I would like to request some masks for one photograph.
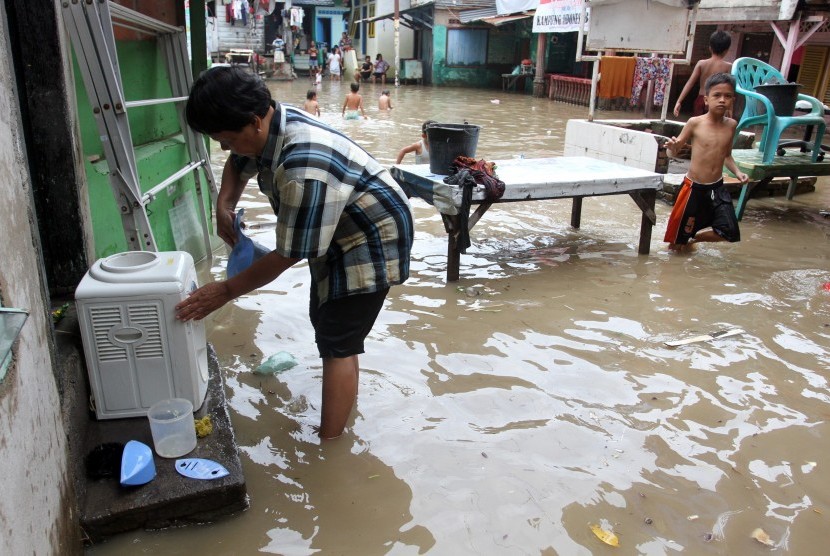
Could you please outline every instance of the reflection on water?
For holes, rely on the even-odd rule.
[[[743,243],[700,247],[690,256],[669,255],[660,241],[670,207],[659,204],[651,256],[636,255],[640,213],[627,197],[585,199],[581,230],[569,228],[570,203],[562,201],[508,204],[491,209],[472,232],[473,246],[462,259],[461,282],[445,284],[446,238],[440,217],[423,202],[415,201],[416,237],[410,282],[394,289],[361,357],[362,374],[357,411],[345,437],[322,445],[311,429],[319,420],[321,369],[307,316],[308,278],[305,265],[298,265],[275,282],[214,314],[210,338],[220,356],[251,501],[249,511],[209,526],[126,534],[89,551],[96,554],[417,554],[592,554],[605,550],[588,525],[613,527],[625,554],[742,554],[767,549],[749,536],[762,527],[778,547],[794,554],[822,554],[830,506],[830,490],[823,478],[830,466],[828,372],[830,368],[830,293],[822,288],[830,279],[827,246],[830,222],[815,215],[830,204],[826,181],[817,192],[795,198],[752,200],[742,223]],[[380,114],[376,109],[380,86],[362,86],[369,121],[344,121],[339,116],[348,83],[326,83],[319,91],[323,120],[346,132],[384,163],[392,164],[399,149],[417,140],[424,119],[482,124],[477,154],[488,159],[561,155],[566,119],[586,116],[584,108],[493,91],[404,87],[392,90],[394,111]],[[300,365],[274,378],[251,373],[266,357],[282,349],[294,354]],[[250,222],[274,222],[273,214],[253,184],[240,201]],[[744,328],[744,335],[669,349],[663,342],[734,327]],[[272,84],[276,98],[301,105],[307,82]],[[201,268],[203,281],[223,277],[224,255]],[[250,230],[255,240],[273,247],[274,229]]]

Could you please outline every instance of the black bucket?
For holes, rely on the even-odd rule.
[[[798,93],[798,89],[801,85],[797,83],[784,83],[782,84],[769,84],[759,85],[755,87],[755,91],[769,99],[773,106],[774,111],[777,116],[792,116],[794,111]]]
[[[429,148],[430,166],[430,171],[435,174],[445,175],[449,174],[450,165],[457,156],[475,157],[478,137],[480,126],[468,124],[453,124],[435,123],[429,125],[426,130]]]

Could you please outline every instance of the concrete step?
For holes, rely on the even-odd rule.
[[[157,475],[150,483],[135,487],[121,487],[118,476],[95,479],[86,476],[85,457],[98,445],[111,442],[124,444],[132,439],[153,446],[149,423],[145,417],[104,420],[97,420],[89,404],[89,385],[77,318],[73,307],[56,327],[58,383],[63,392],[63,412],[69,438],[70,454],[79,513],[79,524],[86,541],[94,543],[113,535],[139,528],[154,529],[215,521],[224,516],[245,510],[249,503],[239,455],[224,393],[224,383],[214,350],[208,344],[209,382],[205,402],[193,417],[197,419],[209,414],[214,430],[209,436],[198,439],[196,448],[184,457],[204,458],[216,461],[229,470],[229,476],[212,480],[199,480],[183,477],[174,468],[175,459],[166,459],[153,454]]]

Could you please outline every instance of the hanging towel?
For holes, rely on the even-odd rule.
[[[634,77],[634,72],[636,59],[634,57],[612,56],[603,56],[600,60],[600,68],[601,78],[599,82],[598,95],[601,98],[608,99],[620,97],[629,97],[631,93]]]

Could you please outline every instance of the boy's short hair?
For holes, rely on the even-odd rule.
[[[426,120],[422,125],[422,134],[426,134],[427,130],[428,127],[433,124],[438,123],[434,120]]]
[[[315,90],[311,89],[307,91],[307,100],[313,100],[314,97],[316,97],[317,93]]]
[[[724,53],[731,47],[731,38],[728,33],[722,30],[716,30],[710,37],[709,42],[710,48],[713,54],[717,54],[719,55]]]
[[[390,91],[385,89],[383,90],[382,91],[382,95],[390,96]]]
[[[350,84],[351,91],[355,93],[358,92],[359,88],[359,84],[354,82]]]
[[[729,84],[734,92],[736,88],[736,78],[730,74],[721,72],[711,75],[706,81],[704,87],[704,91],[707,95],[712,87],[722,84]]]
[[[238,131],[253,121],[254,115],[264,119],[271,106],[272,97],[266,85],[258,75],[235,66],[219,66],[204,71],[192,85],[185,109],[185,114],[188,125],[196,131],[205,134],[211,134],[227,131]]]

